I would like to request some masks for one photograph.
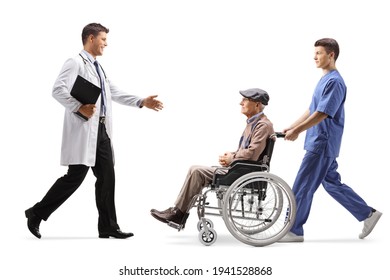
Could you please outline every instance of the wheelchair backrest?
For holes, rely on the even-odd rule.
[[[273,134],[267,139],[266,143],[266,147],[265,148],[259,157],[257,161],[261,164],[267,165],[269,169],[270,164],[276,139],[275,135]]]

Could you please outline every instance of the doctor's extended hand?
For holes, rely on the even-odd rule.
[[[94,104],[85,104],[80,107],[78,111],[83,115],[88,118],[88,119],[92,117],[96,110],[96,105]]]
[[[158,111],[163,109],[163,103],[160,101],[156,99],[155,98],[159,95],[151,95],[153,96],[149,96],[144,99],[141,105],[153,110]]]

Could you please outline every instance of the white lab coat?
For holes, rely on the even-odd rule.
[[[96,104],[96,112],[87,122],[75,114],[82,104],[70,95],[70,92],[78,74],[79,75],[100,87],[100,81],[95,66],[91,63],[82,51],[80,54],[73,58],[68,59],[64,64],[60,73],[54,85],[52,93],[53,97],[65,107],[61,155],[61,165],[69,165],[82,164],[88,166],[94,166],[96,159],[97,138],[99,122],[101,98],[99,98]],[[107,102],[106,111],[106,129],[112,144],[112,100],[124,105],[135,106],[141,101],[140,97],[128,94],[120,90],[105,76],[105,90]]]

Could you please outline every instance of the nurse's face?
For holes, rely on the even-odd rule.
[[[332,64],[332,60],[334,56],[334,53],[332,52],[328,54],[325,49],[325,48],[321,46],[316,46],[315,49],[314,58],[317,68],[326,69],[327,69],[331,68]]]

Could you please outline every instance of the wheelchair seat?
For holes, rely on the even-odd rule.
[[[219,186],[229,186],[240,177],[246,174],[253,172],[260,171],[260,172],[269,171],[271,158],[273,151],[276,138],[275,134],[273,134],[267,139],[265,148],[259,157],[257,161],[245,160],[238,160],[231,163],[229,167],[220,169],[227,169],[227,173],[223,174],[215,173],[211,185],[211,189],[219,188]]]

